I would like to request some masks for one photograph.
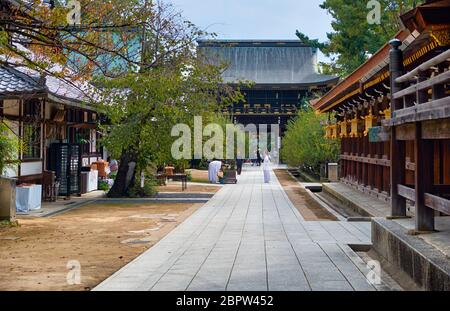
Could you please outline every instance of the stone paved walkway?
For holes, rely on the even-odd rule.
[[[289,200],[273,173],[271,184],[262,184],[262,173],[259,169],[246,167],[237,185],[226,185],[206,204],[154,246],[99,285],[94,290],[226,290],[241,291],[288,290],[292,291],[315,290],[374,290],[383,288],[370,286],[364,277],[368,272],[366,265],[350,248],[348,244],[370,244],[370,223],[344,222],[306,222]]]

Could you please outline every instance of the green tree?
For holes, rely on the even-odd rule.
[[[0,175],[3,175],[4,171],[7,166],[12,164],[17,163],[19,147],[20,147],[19,141],[17,137],[4,122],[0,120]]]
[[[111,153],[120,160],[119,170],[114,184],[109,193],[111,197],[128,195],[128,189],[134,185],[135,176],[152,163],[160,164],[169,163],[181,165],[183,161],[176,161],[171,156],[171,150],[172,144],[177,137],[171,137],[171,131],[173,126],[180,123],[186,124],[192,128],[194,116],[202,116],[206,120],[211,117],[212,112],[218,108],[220,103],[218,100],[220,72],[218,68],[207,66],[191,60],[187,62],[181,62],[174,66],[167,65],[143,72],[131,73],[124,77],[111,80],[105,83],[103,89],[106,100],[103,111],[109,120],[108,124],[103,126],[105,137],[102,142]],[[131,163],[136,163],[136,168],[131,167]],[[223,100],[225,95],[220,96]]]
[[[176,137],[171,137],[171,130],[174,125],[181,123],[193,126],[194,116],[210,118],[212,113],[220,109],[220,105],[226,105],[241,99],[239,91],[223,86],[221,77],[222,67],[205,64],[196,54],[196,40],[207,35],[190,22],[186,22],[170,5],[160,3],[150,7],[151,13],[145,21],[142,36],[142,45],[141,66],[136,70],[131,70],[125,75],[111,79],[102,79],[99,83],[102,87],[101,95],[102,103],[99,107],[109,121],[104,127],[104,144],[109,151],[120,160],[119,170],[115,182],[108,195],[112,197],[128,196],[130,187],[134,186],[137,175],[152,163],[162,164],[175,161],[171,156],[171,146]]]
[[[329,140],[324,137],[325,134],[322,123],[326,122],[326,116],[322,115],[318,115],[311,109],[300,111],[297,117],[289,122],[287,127],[287,131],[283,140],[281,151],[281,158],[291,167],[306,166],[316,173],[320,172],[320,166],[322,163],[333,162],[338,160],[340,145],[338,140]]]
[[[379,0],[381,7],[380,23],[369,24],[367,17],[371,9],[366,7],[369,5],[367,0],[326,0],[319,6],[328,12],[333,18],[332,24],[333,32],[327,34],[328,42],[319,42],[319,40],[309,38],[308,36],[297,30],[296,33],[300,40],[312,46],[320,49],[325,55],[331,59],[331,63],[321,63],[322,73],[335,74],[344,77],[348,75],[364,62],[387,42],[391,39],[400,28],[400,21],[398,16],[403,13],[424,1],[408,0]]]

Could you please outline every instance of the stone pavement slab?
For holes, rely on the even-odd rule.
[[[370,244],[370,222],[306,222],[288,198],[273,172],[271,172],[272,183],[264,184],[262,171],[258,168],[245,167],[236,185],[226,185],[214,195],[214,197],[154,246],[100,284],[93,290],[149,290],[162,291],[185,290],[197,291],[226,290],[255,290],[259,291],[272,290],[298,291],[309,290],[377,290],[367,282],[365,276],[367,272],[363,262],[357,261],[358,256],[346,244]]]

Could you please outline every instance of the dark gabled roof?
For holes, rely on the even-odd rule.
[[[46,88],[33,79],[11,68],[1,65],[0,68],[0,95],[3,96],[24,94],[24,93],[28,94],[45,92]]]
[[[208,62],[215,64],[225,63],[228,67],[222,75],[224,82],[229,83],[236,83],[240,81],[251,81],[257,84],[272,85],[326,85],[337,82],[338,78],[333,76],[318,74],[315,69],[317,61],[317,50],[297,40],[280,41],[274,40],[207,40],[198,42],[200,56],[205,57]]]

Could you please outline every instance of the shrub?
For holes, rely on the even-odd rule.
[[[186,171],[187,179],[188,182],[191,182],[192,180],[192,173],[190,171]]]
[[[18,163],[18,153],[20,146],[20,141],[5,123],[0,119],[0,175],[2,175],[4,170],[8,164],[14,164]]]
[[[99,180],[98,183],[98,189],[100,190],[107,191],[111,188],[110,187],[109,183],[105,180]]]
[[[325,134],[322,123],[327,119],[324,115],[317,115],[310,107],[309,109],[300,111],[297,117],[289,122],[287,127],[287,131],[283,140],[281,151],[281,157],[288,165],[294,167],[303,166],[307,166],[314,172],[320,174],[320,167],[321,163],[334,162],[338,160],[340,152],[340,144],[338,140],[331,140],[324,137]]]
[[[136,180],[134,184],[129,189],[129,196],[134,198],[139,197],[150,197],[154,196],[157,192],[156,188],[157,184],[157,180],[156,180],[152,177],[147,176],[145,179],[144,183],[144,187],[142,189],[141,184],[140,177],[136,177]]]

